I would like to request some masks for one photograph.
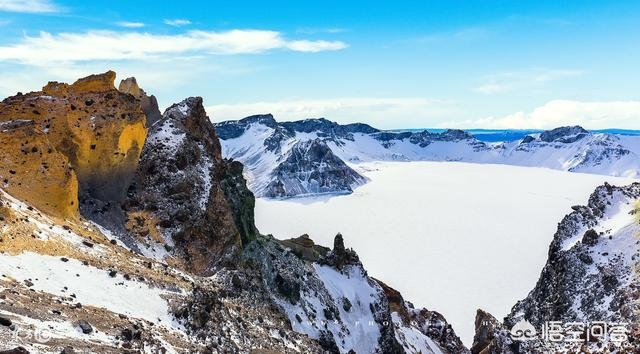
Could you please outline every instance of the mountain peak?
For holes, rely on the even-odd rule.
[[[274,127],[278,124],[277,123],[272,114],[268,113],[269,114],[261,114],[249,116],[238,121],[238,123],[246,125],[255,123],[262,124],[269,127]]]
[[[540,140],[546,142],[554,142],[571,143],[579,140],[585,137],[590,134],[589,132],[580,126],[576,125],[577,126],[566,126],[560,127],[550,130],[545,131],[540,134]]]

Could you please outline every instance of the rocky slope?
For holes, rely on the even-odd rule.
[[[640,263],[640,183],[624,187],[617,187],[606,184],[598,188],[591,196],[587,206],[575,206],[573,212],[565,217],[559,225],[549,250],[549,258],[535,287],[526,298],[515,305],[503,325],[489,314],[479,311],[476,323],[477,330],[476,339],[471,351],[477,353],[569,352],[582,348],[583,352],[598,353],[602,352],[635,353],[640,349],[640,284],[638,274]],[[563,325],[571,323],[575,325],[559,329],[557,341],[542,337],[543,326],[553,331],[551,320]],[[527,323],[532,333],[530,340],[514,340],[511,335],[516,333],[510,329]],[[598,328],[593,330],[594,326],[602,329],[604,334],[598,338]],[[573,336],[578,337],[576,342],[568,341]],[[585,341],[587,332],[591,338]],[[614,340],[618,334],[620,341]]]
[[[264,191],[264,197],[288,197],[312,194],[335,193],[351,193],[353,187],[366,183],[366,178],[360,175],[336,156],[326,144],[320,139],[297,142],[291,149],[289,155],[273,171],[271,180]]]
[[[253,222],[254,195],[247,189],[242,164],[222,157],[219,139],[204,110],[201,98],[189,98],[167,109],[160,119],[153,118],[134,79],[125,80],[118,91],[114,87],[115,72],[80,79],[74,84],[49,83],[42,91],[8,98],[0,104],[0,142],[4,153],[0,165],[0,271],[0,351],[43,353],[103,352],[109,353],[468,353],[451,327],[437,312],[414,308],[394,290],[367,275],[355,252],[345,248],[342,236],[337,236],[332,249],[317,246],[307,237],[285,241],[258,234]],[[311,149],[309,165],[318,157],[331,162],[331,157],[321,144]]]
[[[270,115],[258,115],[235,121],[229,121],[216,124],[222,142],[223,156],[239,160],[246,165],[249,186],[259,197],[290,196],[328,192],[347,193],[354,187],[365,182],[363,178],[355,172],[333,174],[325,188],[320,190],[300,188],[300,177],[290,170],[303,171],[305,176],[313,176],[322,173],[323,159],[318,156],[309,156],[305,162],[294,168],[297,162],[293,155],[297,153],[296,147],[303,143],[323,142],[335,157],[329,168],[336,171],[343,171],[343,161],[357,172],[359,162],[376,161],[456,161],[544,167],[568,171],[632,177],[640,177],[640,138],[636,137],[599,133],[591,133],[579,127],[563,127],[527,136],[517,141],[490,143],[479,141],[468,133],[460,130],[448,130],[441,133],[421,132],[398,132],[382,131],[364,124],[341,125],[324,119],[310,119],[293,122],[278,122]],[[308,180],[316,184],[326,179],[319,178]],[[287,193],[272,193],[275,185],[278,191]]]

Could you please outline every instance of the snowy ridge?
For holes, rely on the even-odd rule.
[[[637,215],[640,210],[640,182],[622,188],[606,184],[597,188],[586,206],[573,206],[574,211],[562,220],[549,250],[549,258],[535,287],[524,300],[518,302],[506,318],[503,325],[486,313],[479,311],[476,320],[476,334],[472,351],[479,352],[488,348],[496,352],[511,354],[547,352],[560,353],[588,352],[595,353],[634,353],[638,351],[637,337],[640,314],[637,293],[640,282],[637,271],[640,264],[640,220]],[[554,342],[541,338],[540,331],[545,321],[558,321],[562,323],[585,323],[587,330],[592,322],[603,322],[610,326],[621,326],[626,329],[627,340],[613,341],[610,336],[592,338],[587,342],[566,340],[571,331],[560,333],[566,341]],[[530,322],[539,333],[530,341],[514,341],[509,335],[509,329],[517,323],[524,320]]]
[[[258,196],[274,197],[268,191],[270,183],[277,182],[294,191],[285,196],[293,196],[319,193],[309,189],[296,190],[295,182],[281,178],[276,171],[290,156],[298,144],[318,140],[324,142],[337,157],[359,172],[359,163],[377,161],[454,161],[491,164],[502,164],[531,167],[541,167],[567,171],[636,178],[640,176],[640,137],[588,132],[580,127],[563,127],[527,136],[517,141],[486,143],[478,140],[466,132],[458,130],[449,130],[442,133],[418,132],[389,132],[381,131],[363,124],[351,125],[342,125],[322,119],[310,119],[294,122],[277,122],[269,115],[247,117],[241,120],[218,123],[216,127],[221,139],[223,156],[241,161],[247,166],[247,176],[250,187]],[[328,191],[339,193],[350,193],[349,189],[328,187]],[[346,183],[354,187],[365,182]]]
[[[373,305],[383,296],[380,289],[373,286],[359,267],[350,267],[341,273],[331,267],[314,264],[315,274],[322,283],[328,293],[304,293],[298,305],[292,305],[283,301],[280,302],[289,318],[293,329],[298,332],[306,334],[315,339],[320,339],[324,330],[328,330],[332,334],[341,353],[347,353],[350,349],[360,353],[375,353],[377,348],[380,335],[380,330],[371,310]],[[338,314],[331,314],[331,308],[338,309]]]
[[[393,322],[396,329],[396,338],[414,353],[431,354],[443,354],[439,347],[434,343],[432,339],[427,336],[415,327],[411,327],[403,326],[402,320],[397,312],[393,312],[392,315]]]
[[[622,323],[628,326],[630,340],[616,343],[604,339],[585,345],[592,351],[625,353],[637,348],[634,339],[640,317],[640,309],[637,299],[637,289],[640,284],[637,273],[640,262],[640,221],[638,217],[640,194],[640,183],[635,183],[625,187],[617,187],[607,184],[597,188],[590,198],[587,206],[574,206],[574,212],[566,216],[559,226],[549,251],[549,258],[535,287],[524,300],[520,301],[514,306],[510,315],[505,318],[505,327],[509,328],[524,318],[538,328],[546,321],[578,322],[587,323],[598,321],[609,323]],[[570,352],[578,347],[565,343],[557,344],[536,340],[526,344],[532,348],[545,345],[547,351]],[[511,339],[503,338],[505,343],[509,343]]]
[[[405,302],[397,291],[368,276],[354,251],[343,247],[342,236],[338,235],[334,241],[334,247],[331,251],[321,247],[314,262],[310,253],[300,252],[302,246],[291,241],[281,243],[295,248],[281,247],[277,244],[266,244],[263,249],[252,248],[249,253],[261,262],[262,271],[266,276],[266,284],[270,288],[273,301],[279,305],[294,330],[318,341],[325,350],[332,353],[427,353],[467,354],[468,351],[443,317],[425,309],[415,310],[410,304]],[[397,311],[403,312],[404,319],[399,322],[394,321],[392,314]],[[314,248],[313,242],[305,238],[307,250]]]

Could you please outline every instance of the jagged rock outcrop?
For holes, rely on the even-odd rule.
[[[0,122],[19,121],[33,121],[33,127],[21,129],[25,135],[25,129],[31,131],[29,144],[41,146],[44,154],[62,154],[68,161],[78,179],[80,199],[93,198],[105,201],[109,200],[120,201],[124,199],[127,187],[136,169],[139,156],[146,137],[145,115],[140,108],[140,103],[130,95],[119,92],[114,86],[115,73],[110,71],[103,74],[91,76],[78,80],[72,85],[54,82],[48,83],[41,92],[34,92],[24,95],[20,94],[6,99],[0,104]],[[21,154],[26,140],[17,145],[3,146],[3,150]],[[73,213],[66,204],[58,213],[67,217]],[[63,161],[53,157],[57,168],[66,168]],[[74,178],[65,175],[65,180],[60,181],[63,185]],[[77,195],[64,198],[70,203]],[[67,192],[73,195],[75,191],[71,187]],[[74,209],[78,209],[78,203],[74,203]],[[27,201],[38,203],[31,198]],[[35,162],[33,154],[30,158]]]
[[[427,337],[436,344],[443,352],[448,353],[466,354],[470,352],[464,345],[451,326],[441,314],[435,311],[430,311],[426,309],[415,309],[413,304],[404,300],[400,293],[379,280],[374,280],[380,285],[384,292],[388,302],[395,330],[395,336],[399,343],[402,343],[407,352],[428,352],[433,348],[425,348],[424,344],[419,341],[414,341],[415,338]]]
[[[351,193],[353,187],[366,183],[366,178],[360,175],[336,156],[328,146],[320,139],[310,141],[300,142],[292,147],[288,157],[271,172],[271,181],[261,195],[272,198],[277,197],[288,197],[312,194],[335,193]]]
[[[157,100],[154,95],[148,96],[144,90],[139,87],[137,81],[134,77],[130,77],[121,81],[119,85],[118,90],[132,95],[140,101],[141,107],[147,118],[147,127],[151,127],[156,122],[162,118],[162,115],[159,109]]]
[[[640,243],[637,238],[640,233],[640,225],[637,215],[640,197],[640,184],[636,183],[625,187],[618,187],[607,184],[597,188],[590,198],[587,206],[575,206],[573,212],[565,217],[559,225],[549,250],[549,258],[534,289],[525,299],[517,303],[506,320],[506,325],[512,325],[524,318],[536,326],[541,326],[544,321],[579,321],[584,322],[601,321],[630,323],[630,332],[637,333],[640,325],[640,304],[637,300],[639,295],[640,281],[637,274],[640,264]]]
[[[333,249],[325,255],[325,256],[321,261],[322,264],[326,264],[336,268],[341,269],[349,265],[357,265],[361,263],[358,256],[354,250],[345,248],[343,237],[341,234],[337,234],[334,239]]]
[[[317,261],[308,261],[293,249],[267,238],[249,245],[245,251],[245,259],[262,274],[264,285],[274,302],[281,307],[292,329],[318,340],[325,353],[440,353],[469,353],[451,327],[439,314],[424,309],[416,310],[411,304],[404,301],[397,291],[368,276],[356,253],[344,247],[344,241],[341,235],[337,235],[334,241],[334,247]],[[304,242],[310,246],[310,242],[303,238],[298,243]]]
[[[220,187],[228,204],[237,228],[240,234],[243,244],[246,244],[253,241],[258,234],[255,224],[254,212],[255,206],[255,198],[252,192],[248,189],[246,181],[243,174],[244,167],[240,162],[231,160],[223,159],[221,163],[217,166],[215,179],[219,180]]]
[[[511,354],[520,353],[519,348],[520,342],[512,340],[509,335],[509,331],[494,317],[490,314],[484,311],[479,309],[476,314],[475,323],[475,333],[472,347],[470,349],[472,354]]]
[[[253,222],[253,195],[244,188],[241,165],[221,158],[219,140],[202,104],[202,98],[192,97],[167,109],[162,119],[152,126],[142,155],[135,182],[129,189],[129,199],[126,210],[129,222],[128,229],[141,243],[141,247],[162,256],[163,248],[183,261],[186,268],[200,274],[211,272],[216,265],[234,260],[241,250],[243,239],[246,244],[255,238],[256,232]]]

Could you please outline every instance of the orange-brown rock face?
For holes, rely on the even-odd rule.
[[[159,110],[157,100],[154,95],[147,95],[145,91],[139,87],[138,83],[134,77],[130,77],[121,81],[118,88],[119,91],[130,94],[139,100],[140,100],[141,106],[147,118],[147,127],[151,127],[156,122],[162,118],[162,114]]]
[[[77,176],[81,192],[98,199],[119,201],[123,199],[128,185],[136,169],[138,160],[146,138],[146,118],[137,99],[130,95],[116,90],[114,85],[115,73],[110,71],[103,74],[90,76],[79,80],[71,85],[61,83],[51,82],[44,87],[42,92],[36,92],[7,98],[0,105],[0,122],[18,119],[33,120],[36,128],[43,132],[41,140],[47,140],[55,150],[67,157]]]
[[[0,187],[19,199],[27,201],[38,209],[53,215],[64,217],[73,217],[77,216],[78,200],[78,182],[75,174],[70,167],[69,160],[55,149],[47,139],[45,134],[30,120],[0,122],[0,144],[3,148],[3,153],[0,157]]]

